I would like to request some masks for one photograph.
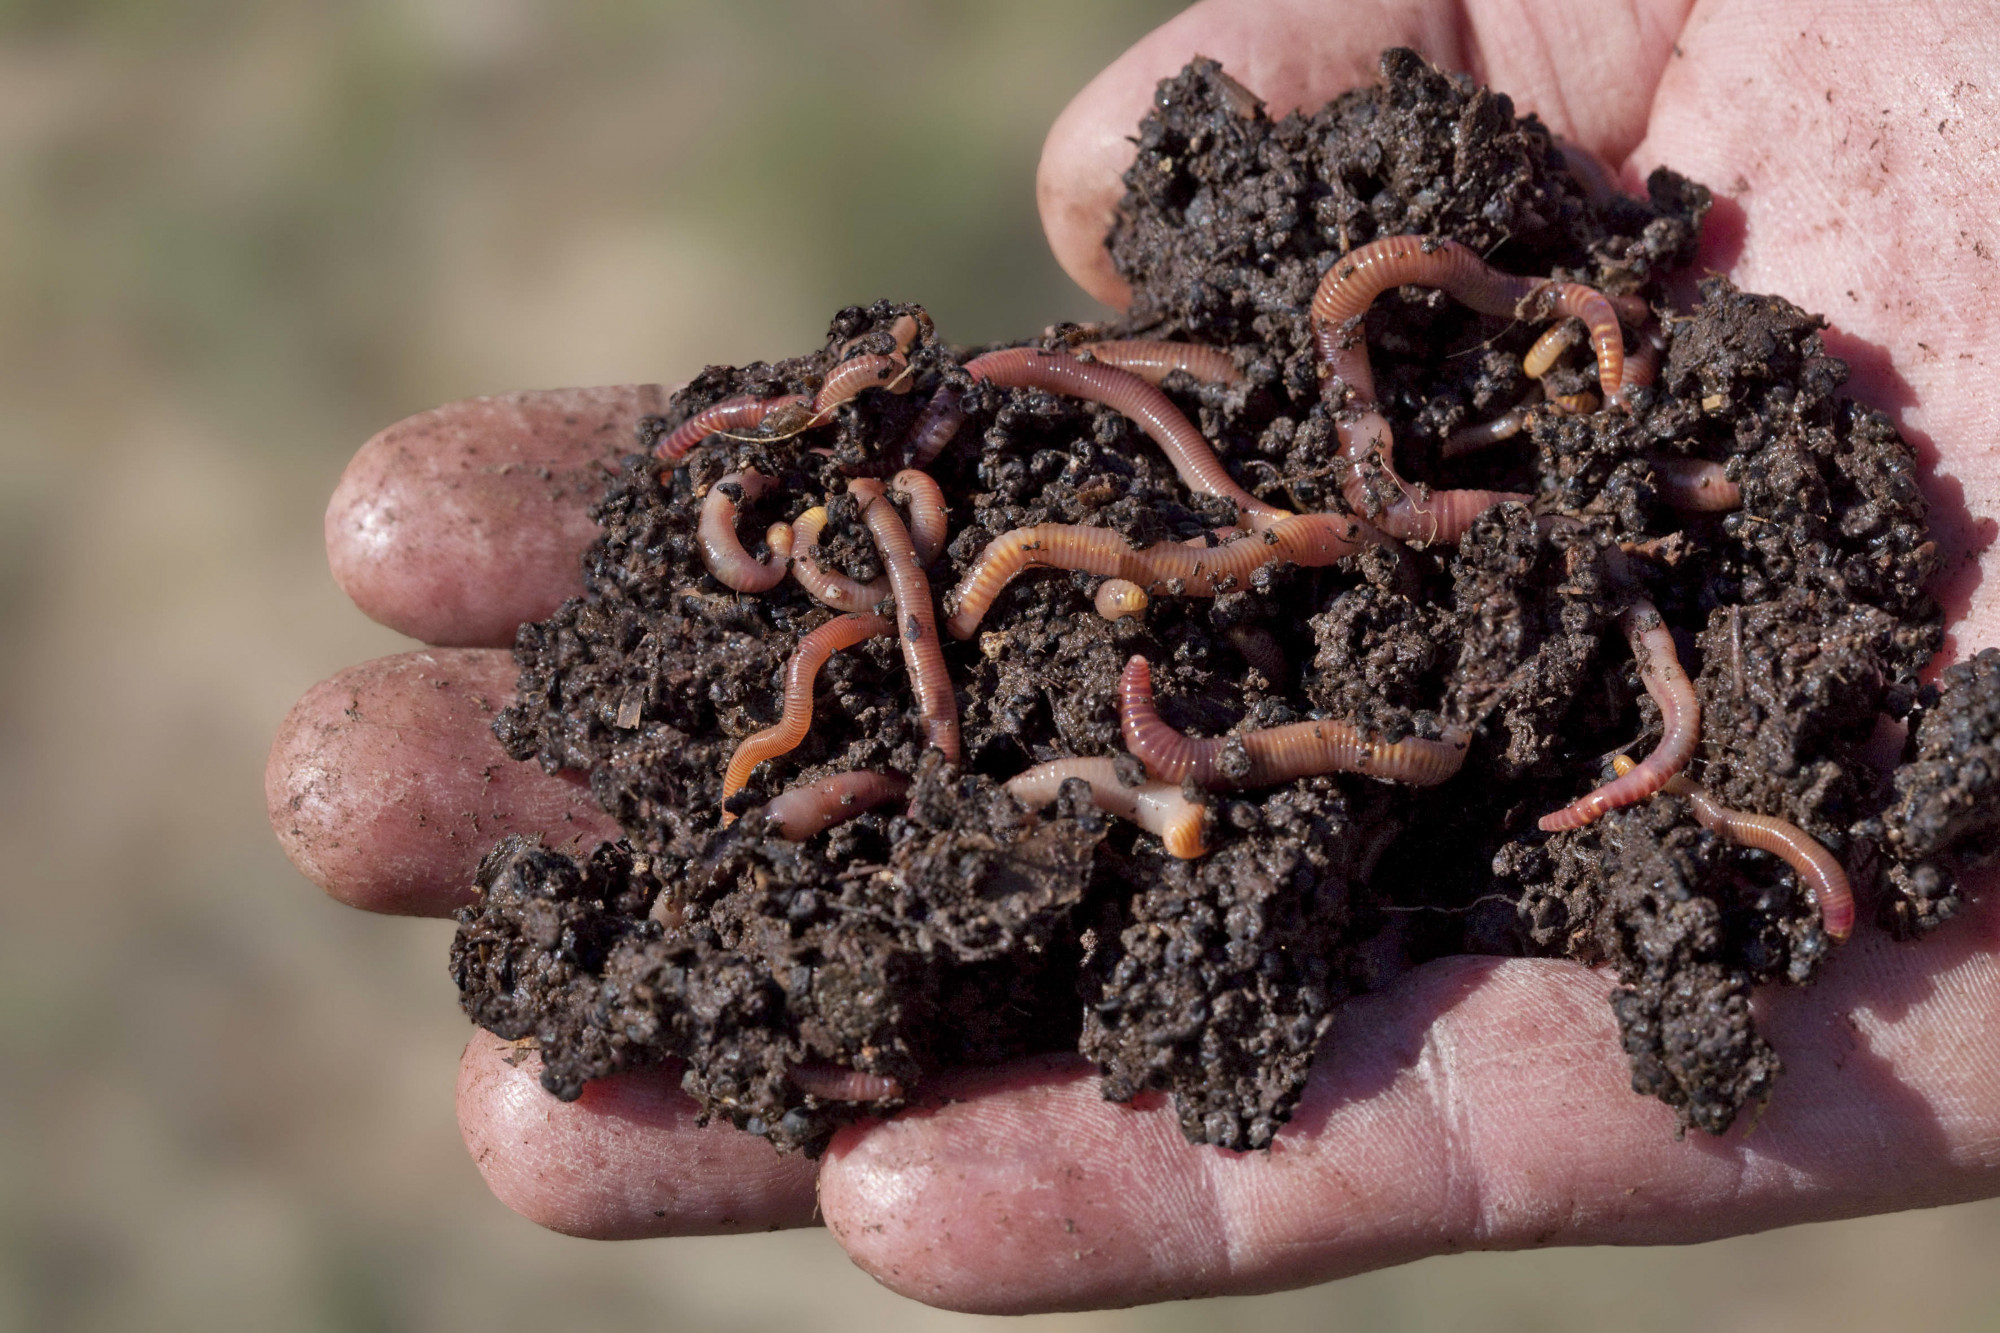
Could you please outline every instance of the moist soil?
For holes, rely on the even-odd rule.
[[[1927,589],[1937,564],[1911,450],[1885,416],[1840,394],[1846,367],[1822,349],[1823,321],[1786,301],[1687,276],[1710,193],[1662,169],[1640,199],[1592,192],[1541,125],[1496,94],[1398,49],[1383,55],[1380,84],[1279,120],[1206,59],[1161,84],[1107,245],[1134,298],[1121,325],[1053,328],[1033,345],[1060,348],[1093,337],[1162,337],[1227,348],[1244,380],[1226,389],[1173,374],[1164,386],[1252,493],[1299,512],[1342,507],[1337,441],[1321,403],[1307,305],[1335,258],[1378,237],[1414,232],[1456,239],[1508,272],[1557,276],[1652,302],[1668,338],[1662,371],[1625,412],[1536,413],[1512,440],[1446,460],[1443,440],[1524,400],[1522,357],[1541,329],[1473,313],[1437,292],[1407,287],[1375,301],[1365,329],[1401,472],[1413,481],[1531,493],[1486,513],[1455,547],[1371,549],[1332,568],[1271,567],[1215,599],[1156,596],[1142,618],[1107,622],[1093,609],[1094,577],[1036,570],[1013,582],[969,641],[944,643],[964,727],[960,767],[927,750],[899,644],[879,638],[834,655],[820,675],[812,730],[799,750],[759,768],[733,811],[809,781],[864,768],[911,775],[913,796],[795,844],[722,817],[720,777],[737,742],[778,719],[784,667],[800,636],[834,615],[790,580],[760,595],[735,594],[708,575],[694,535],[701,495],[748,465],[782,483],[739,515],[752,554],[766,525],[826,504],[822,559],[861,581],[883,572],[845,483],[899,469],[912,421],[941,387],[960,391],[970,416],[930,469],[949,498],[952,539],[928,576],[942,596],[996,534],[1036,522],[1106,526],[1141,546],[1234,522],[1230,503],[1188,491],[1160,450],[1118,413],[1063,396],[975,384],[919,307],[891,302],[840,311],[821,350],[783,362],[706,369],[653,421],[595,513],[604,533],[585,557],[586,594],[518,634],[519,697],[495,725],[508,752],[584,783],[627,833],[582,862],[514,837],[486,857],[452,952],[466,1010],[499,1036],[535,1042],[550,1092],[573,1099],[590,1078],[672,1060],[704,1113],[814,1153],[841,1124],[919,1100],[938,1069],[1076,1049],[1099,1066],[1107,1098],[1167,1092],[1190,1141],[1264,1148],[1295,1107],[1335,1006],[1432,958],[1461,953],[1565,957],[1616,969],[1614,1006],[1636,1086],[1711,1133],[1771,1094],[1782,1063],[1751,1022],[1756,986],[1809,983],[1834,946],[1791,868],[1699,828],[1686,801],[1662,794],[1570,833],[1543,834],[1535,820],[1606,780],[1610,755],[1651,749],[1660,724],[1616,621],[1630,594],[1606,584],[1600,550],[1617,543],[1672,630],[1703,707],[1702,743],[1689,771],[1727,805],[1788,818],[1847,861],[1863,908],[1910,937],[1953,915],[1958,871],[2000,841],[2000,655],[1989,651],[1922,685],[1942,622]],[[1053,811],[1027,812],[1000,784],[1046,759],[1122,753],[1115,683],[1131,654],[1148,656],[1166,720],[1196,735],[1338,717],[1394,738],[1461,725],[1474,737],[1463,772],[1429,791],[1330,774],[1260,790],[1207,793],[1209,854],[1183,861],[1070,785]],[[669,469],[645,456],[663,432],[726,396],[813,392],[841,357],[893,349],[892,324],[918,315],[908,392],[866,391],[819,429],[718,436]],[[1666,504],[1651,460],[1675,455],[1725,463],[1743,504],[1728,514],[1686,514]],[[1913,723],[1900,767],[1871,765],[1867,745],[1884,715]],[[1589,388],[1596,372],[1583,346],[1547,382],[1551,394]],[[1581,520],[1545,534],[1537,513]]]

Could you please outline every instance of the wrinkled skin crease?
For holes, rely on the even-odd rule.
[[[1761,996],[1759,1025],[1787,1063],[1780,1094],[1750,1134],[1676,1139],[1669,1109],[1633,1095],[1605,999],[1612,979],[1559,961],[1441,959],[1342,1009],[1301,1109],[1271,1153],[1236,1155],[1186,1146],[1167,1107],[1107,1105],[1074,1059],[1033,1062],[944,1081],[936,1104],[844,1132],[818,1167],[727,1128],[697,1128],[669,1073],[621,1075],[558,1107],[536,1085],[536,1067],[482,1033],[468,1047],[459,1084],[462,1132],[497,1195],[525,1216],[576,1235],[641,1236],[827,1223],[861,1266],[895,1289],[940,1305],[995,1312],[1074,1308],[1289,1286],[1462,1248],[1694,1241],[1782,1224],[1990,1196],[2000,1167],[2000,925],[1985,878],[1968,913],[1919,946],[1895,945],[1865,920],[1815,987]],[[1379,48],[1399,41],[1477,75],[1614,165],[1628,190],[1659,163],[1715,185],[1724,198],[1697,264],[1830,315],[1829,350],[1852,362],[1854,395],[1891,409],[1923,457],[1956,644],[2000,641],[1986,569],[2000,462],[1984,445],[2000,412],[2000,279],[1964,237],[1994,249],[2000,189],[1980,148],[2000,134],[1990,81],[1996,38],[1970,7],[1945,5],[1919,22],[1886,7],[1823,15],[1808,34],[1777,8],[1750,4],[1520,7],[1355,5],[1209,0],[1145,39],[1081,94],[1052,130],[1038,185],[1055,254],[1090,292],[1116,303],[1121,291],[1097,246],[1152,85],[1198,51],[1218,59],[1280,112],[1370,79]],[[446,714],[428,677],[359,667],[306,698],[280,738],[266,788],[286,850],[335,895],[380,910],[438,914],[462,899],[466,851],[349,782],[430,737],[410,800],[489,805],[484,776],[498,760],[477,707]],[[428,512],[407,449],[359,455],[328,517],[330,552],[344,585],[368,613],[429,641],[486,645],[489,654],[438,655],[421,670],[489,691],[511,676],[501,645],[568,591],[503,568],[493,532],[505,524],[583,544],[574,520],[588,499],[497,476],[477,500]],[[564,420],[635,421],[652,389],[530,396],[541,410],[447,409],[419,433],[444,450],[476,437],[485,450],[581,474],[623,443]],[[510,774],[495,820],[604,822],[578,788],[533,772]],[[388,535],[367,517],[378,494],[413,516]],[[409,725],[342,728],[348,707],[363,720],[402,712]],[[453,569],[453,597],[425,600],[435,568]]]

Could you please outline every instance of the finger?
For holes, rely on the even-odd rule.
[[[395,423],[367,442],[350,462],[329,504],[325,524],[329,562],[339,586],[373,619],[428,643],[468,646],[507,646],[521,622],[546,618],[564,599],[581,592],[580,554],[598,532],[588,513],[623,456],[637,451],[637,422],[664,410],[670,393],[657,384],[522,393],[458,401]]]
[[[1671,1111],[1635,1093],[1607,1002],[1610,977],[1553,961],[1450,959],[1422,968],[1393,992],[1344,1005],[1300,1110],[1268,1153],[1233,1154],[1185,1144],[1169,1108],[1110,1105],[1079,1064],[952,1089],[948,1104],[838,1137],[822,1169],[821,1204],[829,1226],[862,1267],[901,1293],[951,1308],[1008,1313],[1281,1289],[1448,1251],[1589,1243],[1684,1243],[1807,1220],[1957,1201],[1990,1193],[2000,1148],[2000,983],[1990,911],[1972,929],[1913,948],[1872,936],[1859,940],[1816,988],[1770,995],[1764,1027],[1786,1062],[1773,1103],[1751,1133],[1677,1138]]]
[[[573,1236],[610,1239],[734,1233],[813,1225],[815,1164],[801,1154],[781,1154],[766,1141],[723,1123],[696,1125],[697,1104],[678,1089],[678,1070],[648,1069],[592,1081],[577,1102],[561,1103],[539,1085],[540,1062],[533,1053],[483,1031],[475,1033],[462,1058],[458,1086],[458,1112],[462,1136],[489,1188],[506,1206],[539,1225]]]
[[[283,722],[267,763],[265,790],[272,826],[292,863],[337,899],[365,910],[439,917],[472,900],[472,874],[485,852],[507,833],[542,834],[550,846],[582,851],[621,834],[616,824],[594,804],[585,787],[508,758],[491,731],[495,713],[512,698],[516,667],[505,651],[440,649],[388,657],[353,667],[309,691]]]
[[[1058,118],[1045,144],[1036,182],[1044,225],[1056,257],[1073,279],[1098,298],[1121,308],[1130,297],[1102,245],[1135,152],[1130,136],[1151,104],[1156,82],[1174,74],[1196,54],[1208,55],[1264,100],[1274,116],[1299,108],[1311,112],[1342,91],[1373,82],[1383,48],[1408,45],[1446,68],[1463,70],[1513,97],[1519,110],[1536,112],[1557,133],[1581,143],[1615,164],[1640,140],[1654,87],[1687,11],[1687,0],[1645,0],[1619,7],[1590,0],[1399,3],[1388,0],[1205,0],[1149,34],[1090,83]]]

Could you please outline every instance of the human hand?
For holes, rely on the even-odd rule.
[[[1342,1008],[1302,1106],[1268,1155],[1189,1148],[1165,1106],[1107,1104],[1075,1058],[963,1073],[933,1086],[944,1102],[841,1133],[816,1172],[820,1209],[859,1264],[896,1289],[935,1303],[992,1311],[1077,1307],[1287,1287],[1454,1249],[1697,1240],[1797,1222],[1990,1195],[2000,1140],[2000,1004],[1993,904],[1979,903],[1922,946],[1896,945],[1864,925],[1811,989],[1762,996],[1758,1023],[1788,1067],[1755,1132],[1676,1140],[1670,1110],[1634,1095],[1607,1002],[1611,978],[1550,960],[1443,959]],[[1702,262],[1833,319],[1828,349],[1851,360],[1855,395],[1892,410],[1926,462],[1956,639],[1971,648],[2000,640],[1978,560],[1999,485],[1985,439],[1996,412],[1996,181],[1987,163],[2000,129],[1989,37],[1966,6],[1922,20],[1903,7],[1791,22],[1769,5],[1643,6],[1614,16],[1582,1],[1534,7],[1208,0],[1140,43],[1079,97],[1052,132],[1039,188],[1052,243],[1071,274],[1107,300],[1119,294],[1100,247],[1135,125],[1157,79],[1204,52],[1282,112],[1371,79],[1380,48],[1403,43],[1492,84],[1637,180],[1659,163],[1712,185],[1728,202],[1711,220]],[[485,726],[513,679],[502,643],[573,590],[599,463],[621,453],[655,389],[526,396],[516,405],[457,405],[387,432],[359,455],[329,513],[329,550],[342,583],[371,615],[430,642],[474,646],[359,667],[308,695],[273,752],[272,811],[293,858],[339,897],[376,910],[440,913],[462,901],[477,857],[503,832],[540,830],[585,844],[615,832],[578,787],[505,759]],[[468,1047],[460,1081],[461,1120],[475,1158],[502,1199],[536,1221],[582,1235],[631,1236],[805,1224],[813,1214],[815,1166],[727,1128],[695,1130],[691,1106],[659,1072],[608,1079],[565,1107],[539,1090],[534,1065],[482,1033]]]

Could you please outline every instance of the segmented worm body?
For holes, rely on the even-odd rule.
[[[1063,783],[1073,777],[1086,782],[1099,809],[1137,824],[1160,839],[1170,855],[1180,859],[1195,859],[1206,852],[1203,834],[1205,807],[1188,799],[1177,784],[1155,781],[1128,788],[1118,779],[1115,760],[1108,757],[1060,759],[1030,769],[1005,783],[1006,790],[1026,807],[1037,808],[1055,801]]]
[[[665,461],[676,461],[712,434],[756,430],[771,416],[783,409],[806,406],[808,401],[803,395],[788,394],[764,398],[741,396],[726,399],[700,411],[660,440],[654,447],[655,456]]]
[[[1553,325],[1538,338],[1522,361],[1523,372],[1531,378],[1540,379],[1548,373],[1563,353],[1585,339],[1587,331],[1579,320],[1565,319]]]
[[[763,562],[752,558],[744,548],[736,532],[735,523],[740,501],[758,499],[776,484],[752,468],[742,472],[728,474],[715,483],[703,501],[697,534],[705,565],[718,581],[739,592],[764,592],[777,585],[785,577],[793,544],[793,529],[783,522],[771,525],[765,537],[771,553]]]
[[[1455,728],[1438,741],[1411,737],[1392,743],[1381,742],[1348,723],[1328,720],[1303,722],[1208,739],[1190,738],[1163,721],[1154,702],[1148,659],[1136,655],[1129,660],[1120,679],[1120,722],[1126,745],[1154,777],[1175,784],[1190,778],[1203,787],[1263,787],[1319,773],[1348,772],[1412,786],[1434,786],[1454,776],[1462,766],[1469,746],[1469,734]],[[1231,773],[1227,751],[1234,745],[1245,762]]]
[[[872,1102],[899,1098],[904,1094],[901,1084],[895,1079],[841,1066],[814,1062],[792,1064],[788,1070],[788,1077],[800,1091],[825,1101]]]
[[[1147,593],[1135,583],[1119,578],[1108,578],[1100,586],[1094,598],[1094,607],[1105,620],[1113,621],[1142,614],[1150,602]]]
[[[1627,357],[1621,386],[1626,389],[1649,386],[1655,382],[1667,347],[1666,338],[1660,322],[1648,311],[1641,324],[1634,350]]]
[[[1689,761],[1699,739],[1700,708],[1693,686],[1679,663],[1672,637],[1652,602],[1640,599],[1624,612],[1620,622],[1639,667],[1641,681],[1662,712],[1662,739],[1645,760],[1564,808],[1541,818],[1538,826],[1547,833],[1584,827],[1611,810],[1639,802],[1663,788]]]
[[[901,353],[861,355],[844,361],[827,375],[812,405],[815,423],[823,421],[837,408],[867,388],[883,386],[896,393],[907,392],[910,386],[907,360]]]
[[[1085,362],[1071,355],[1028,348],[1014,348],[986,353],[965,364],[964,369],[976,379],[1007,387],[1032,388],[1078,397],[1110,407],[1130,419],[1163,448],[1184,483],[1194,491],[1231,499],[1254,526],[1263,526],[1287,517],[1290,513],[1255,498],[1231,478],[1204,437],[1162,391],[1138,375],[1103,362]]]
[[[1540,386],[1534,386],[1526,399],[1500,416],[1455,430],[1441,445],[1440,456],[1447,460],[1485,449],[1515,436],[1525,427],[1532,412],[1543,401]]]
[[[941,487],[927,472],[911,467],[898,472],[890,479],[890,488],[906,496],[910,511],[909,534],[919,562],[927,567],[943,552],[948,536],[948,510]]]
[[[959,391],[946,385],[938,389],[913,424],[905,445],[905,453],[914,467],[924,468],[950,443],[965,419]]]
[[[1623,368],[1623,337],[1615,304],[1592,287],[1509,275],[1486,265],[1475,253],[1454,241],[1418,236],[1395,236],[1364,245],[1333,264],[1315,291],[1311,311],[1324,393],[1349,470],[1341,488],[1350,505],[1363,513],[1374,509],[1366,469],[1372,463],[1394,483],[1401,497],[1374,518],[1387,534],[1412,543],[1454,542],[1479,514],[1499,503],[1530,498],[1512,493],[1460,490],[1421,494],[1394,471],[1392,431],[1380,413],[1362,323],[1367,310],[1379,293],[1400,285],[1434,286],[1481,313],[1515,318],[1580,317],[1589,331],[1607,400],[1618,402]]]
[[[1849,878],[1838,857],[1799,827],[1781,819],[1723,807],[1706,789],[1682,774],[1675,774],[1661,790],[1687,799],[1700,825],[1737,844],[1772,853],[1794,868],[1811,894],[1821,914],[1823,927],[1835,941],[1847,939],[1855,923],[1856,909]],[[1621,776],[1635,769],[1633,761],[1622,755],[1614,757],[1614,767]]]
[[[847,649],[868,639],[894,633],[894,622],[874,614],[851,614],[835,618],[802,636],[786,667],[784,698],[780,722],[745,738],[735,750],[725,770],[721,796],[725,802],[744,787],[757,764],[790,752],[803,741],[812,718],[817,675],[832,652]],[[725,813],[725,824],[734,818]]]
[[[786,841],[802,841],[879,805],[903,798],[909,787],[909,779],[893,774],[860,769],[789,789],[765,804],[755,815],[763,819],[767,829]]]
[[[1283,651],[1270,632],[1258,626],[1236,625],[1226,630],[1224,636],[1248,664],[1260,672],[1274,686],[1282,683],[1288,676],[1288,665]]]
[[[888,572],[895,600],[899,638],[929,744],[941,751],[955,765],[961,757],[961,736],[955,692],[943,656],[931,590],[907,529],[888,500],[881,483],[868,478],[851,480],[848,491],[863,504],[863,516]]]
[[[1057,568],[1125,580],[1150,594],[1212,597],[1243,584],[1258,567],[1282,561],[1315,568],[1330,565],[1368,545],[1381,543],[1380,534],[1349,515],[1325,513],[1289,516],[1259,532],[1241,536],[1217,546],[1193,546],[1170,540],[1136,550],[1121,535],[1109,529],[1051,524],[1015,529],[992,540],[950,597],[948,629],[956,638],[969,638],[995,599],[1013,578],[1029,568]]]
[[[1102,362],[1125,369],[1158,387],[1172,371],[1179,370],[1204,383],[1227,386],[1240,382],[1243,376],[1227,352],[1217,347],[1160,339],[1133,339],[1086,343],[1077,349]]]
[[[1717,462],[1670,456],[1653,456],[1648,458],[1661,499],[1672,508],[1692,512],[1724,512],[1741,508],[1741,487],[1726,476],[1724,465]]]
[[[835,609],[855,613],[870,612],[891,595],[891,583],[886,575],[865,584],[822,565],[818,558],[818,540],[828,520],[828,510],[823,506],[815,506],[793,521],[792,573],[796,581],[814,598]]]

